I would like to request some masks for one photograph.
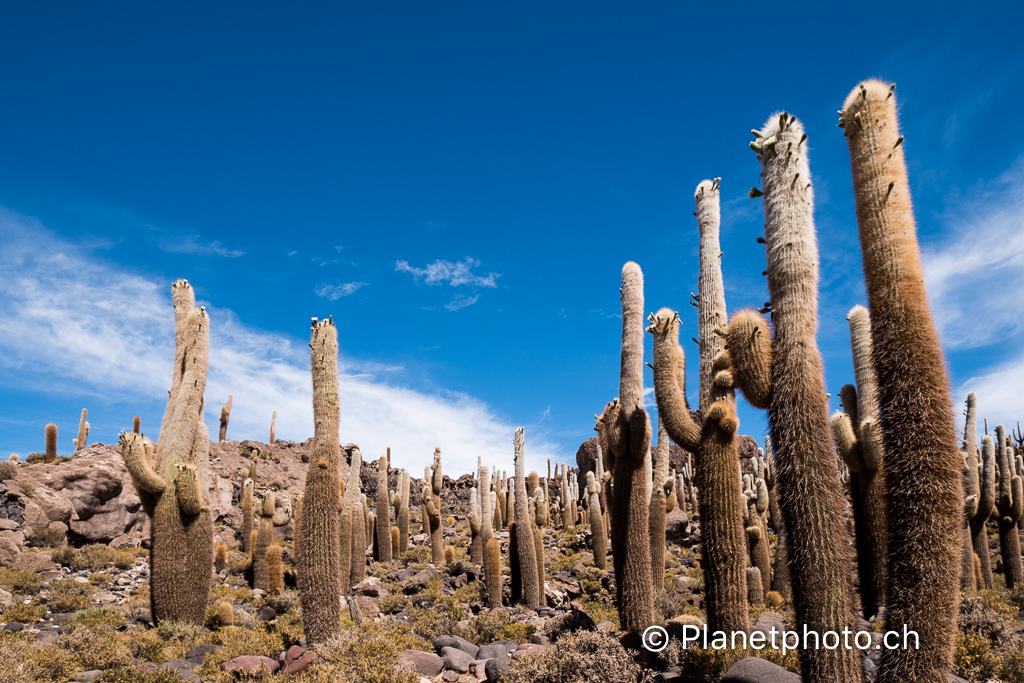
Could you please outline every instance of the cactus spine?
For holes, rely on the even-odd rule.
[[[226,440],[226,432],[230,416],[232,401],[232,397],[230,394],[225,406],[222,407],[220,416],[219,441],[222,442]]]
[[[622,315],[622,336],[620,360],[620,397],[608,404],[598,419],[599,442],[608,446],[604,453],[614,471],[614,496],[612,502],[611,533],[617,592],[617,603],[622,629],[634,635],[642,633],[654,620],[648,508],[644,460],[649,452],[651,437],[651,423],[643,402],[643,362],[644,340],[643,311],[644,299],[642,270],[635,262],[627,262],[622,269],[621,289]]]
[[[709,376],[700,376],[701,391],[708,393],[696,421],[692,416],[685,395],[685,354],[678,341],[680,321],[677,312],[664,308],[651,317],[650,331],[654,336],[654,381],[659,417],[673,441],[694,455],[690,493],[690,505],[700,518],[708,629],[730,632],[747,629],[746,542],[743,522],[744,510],[736,437],[738,428],[733,391],[727,386],[720,386]],[[723,345],[713,330],[727,320],[721,272],[718,230],[720,210],[720,182],[716,179],[701,181],[695,192],[701,243],[698,308],[701,364],[710,371],[718,367],[715,360]]]
[[[992,589],[992,573],[986,525],[994,510],[996,501],[995,488],[995,450],[989,437],[990,446],[987,451],[983,449],[979,463],[976,416],[976,398],[973,392],[967,397],[967,412],[964,437],[967,457],[967,476],[965,486],[965,496],[976,496],[977,509],[968,521],[970,530],[972,547],[971,554],[977,555],[982,582],[975,582],[978,589]]]
[[[726,342],[733,371],[718,378],[724,382],[728,374],[755,407],[767,406],[777,468],[776,473],[790,573],[797,624],[816,631],[841,630],[853,621],[852,592],[842,513],[844,502],[837,463],[829,436],[829,419],[821,358],[816,342],[819,257],[813,215],[813,198],[805,135],[801,122],[785,112],[770,117],[752,145],[762,166],[768,286],[776,335],[771,339],[765,320],[753,311],[740,311],[729,325]],[[801,650],[801,673],[805,683],[863,681],[859,652],[839,648],[833,651],[809,648]]]
[[[386,455],[382,455],[378,462],[378,476],[376,506],[376,523],[377,541],[379,553],[379,561],[386,563],[392,561],[392,548],[390,514],[390,505],[388,493],[388,460]]]
[[[313,320],[310,345],[313,383],[314,441],[306,479],[301,537],[302,551],[297,569],[305,635],[310,643],[324,642],[340,631],[341,607],[340,603],[341,583],[339,508],[341,504],[340,451],[338,432],[340,413],[337,361],[338,352],[337,331],[332,319],[320,321]]]
[[[850,153],[863,265],[872,323],[873,363],[879,381],[879,412],[884,452],[893,455],[885,463],[889,547],[899,550],[888,557],[886,592],[886,621],[904,625],[919,634],[921,649],[882,650],[877,682],[944,679],[952,667],[961,565],[961,520],[964,513],[960,457],[957,451],[948,374],[927,301],[902,145],[892,87],[874,79],[861,84],[848,95],[840,115]]]
[[[187,621],[198,625],[204,622],[212,579],[213,547],[213,523],[206,495],[208,490],[207,475],[209,436],[203,420],[203,396],[208,368],[209,338],[209,321],[204,309],[195,307],[194,291],[185,280],[177,280],[172,287],[175,321],[175,360],[170,393],[156,450],[139,434],[122,433],[120,437],[121,454],[145,509],[151,517],[151,604],[154,621]]]
[[[72,440],[75,446],[75,455],[86,447],[87,439],[90,426],[87,420],[87,409],[83,408],[81,415],[77,438]]]
[[[58,432],[56,424],[50,423],[45,426],[45,462],[50,463],[56,462],[58,457],[57,450],[57,444]]]
[[[1003,425],[999,423],[996,427],[995,451],[999,454],[999,498],[997,503],[1000,544],[1006,588],[1010,590],[1024,583],[1024,567],[1022,567],[1020,542],[1017,524],[1024,514],[1024,490],[1021,477],[1015,472],[1015,460],[1012,447],[1006,437]]]

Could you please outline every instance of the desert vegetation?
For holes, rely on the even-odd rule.
[[[269,443],[228,437],[233,395],[221,407],[218,439],[212,442],[204,421],[211,320],[184,279],[172,284],[175,356],[164,420],[151,438],[129,414],[118,444],[91,443],[84,408],[72,457],[60,457],[56,425],[43,427],[44,452],[0,463],[0,680],[23,682],[229,681],[260,678],[377,683],[490,682],[802,681],[810,683],[981,681],[1024,682],[1024,580],[1019,536],[1024,526],[1024,433],[999,425],[979,438],[976,396],[954,397],[925,292],[894,86],[872,79],[853,88],[838,115],[850,155],[867,300],[847,313],[855,380],[839,392],[842,408],[829,416],[824,364],[817,345],[818,309],[819,253],[807,135],[798,117],[776,112],[752,135],[762,180],[749,194],[763,205],[768,302],[761,309],[728,311],[719,238],[721,178],[701,181],[694,196],[700,242],[697,283],[698,405],[689,405],[677,302],[646,302],[641,265],[630,261],[608,279],[608,299],[619,285],[622,326],[618,397],[595,397],[595,436],[581,444],[575,462],[528,473],[529,436],[522,427],[507,436],[512,473],[481,461],[473,473],[444,474],[443,443],[403,456],[425,466],[423,479],[392,465],[390,451],[365,460],[357,443],[342,444],[339,427],[345,406],[338,379],[339,334],[334,318],[312,319],[309,348],[315,434],[303,444],[275,438],[276,414],[271,415]],[[755,636],[804,631],[854,634],[855,647],[756,647]],[[738,399],[767,412],[768,435],[746,436],[736,416]],[[644,400],[645,336],[651,334],[656,427]],[[728,648],[685,639],[705,629],[734,635]],[[890,632],[915,632],[917,647],[881,647]],[[954,423],[955,401],[965,403],[963,428]]]

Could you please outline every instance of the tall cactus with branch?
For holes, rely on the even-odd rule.
[[[194,291],[186,280],[177,280],[172,287],[175,322],[175,360],[169,397],[160,433],[159,445],[155,447],[140,434],[121,432],[120,451],[144,509],[151,518],[150,590],[153,621],[184,621],[203,624],[212,581],[213,549],[213,523],[207,498],[208,484],[209,435],[203,420],[204,393],[208,367],[209,341],[209,320],[204,308],[195,307]]]
[[[973,511],[973,515],[967,515],[970,535],[970,546],[964,549],[964,571],[970,560],[972,573],[974,566],[974,557],[977,557],[981,583],[976,582],[978,589],[992,589],[992,573],[986,524],[995,509],[996,497],[996,484],[995,479],[996,463],[994,446],[989,436],[987,446],[983,447],[979,457],[977,434],[977,421],[976,395],[972,392],[967,396],[964,438],[966,461],[965,496],[968,500],[973,496],[977,507]]]
[[[339,425],[340,411],[337,362],[338,352],[337,330],[330,317],[322,322],[313,319],[310,342],[313,387],[314,441],[306,479],[301,536],[302,551],[297,568],[305,634],[310,643],[324,642],[340,631],[341,610],[340,606],[341,580],[339,513],[341,502]]]
[[[768,287],[775,333],[772,339],[766,320],[753,310],[739,311],[728,324],[724,357],[726,368],[715,381],[741,389],[753,407],[767,408],[776,465],[776,486],[785,529],[796,625],[818,632],[848,628],[853,620],[852,591],[842,513],[844,507],[838,465],[829,436],[829,419],[821,356],[816,343],[819,257],[813,215],[813,194],[807,154],[806,134],[799,120],[785,112],[771,116],[751,144],[761,164],[763,191],[751,190],[751,197],[763,196]],[[864,679],[858,651],[839,648],[834,650],[805,648],[800,651],[801,672],[804,683],[858,682]]]
[[[229,421],[232,404],[232,397],[230,394],[224,407],[222,407],[220,415],[220,424],[218,441],[222,442],[226,440],[226,433]]]
[[[882,650],[877,682],[944,679],[951,670],[956,631],[961,564],[961,522],[964,512],[961,457],[957,450],[948,372],[927,299],[904,156],[904,138],[900,134],[893,86],[871,79],[856,86],[845,101],[839,117],[850,152],[856,210],[868,300],[872,323],[873,362],[879,382],[879,411],[884,453],[893,455],[886,460],[888,544],[896,550],[887,557],[886,619],[919,633],[920,649]]]
[[[622,332],[619,398],[608,404],[598,420],[599,441],[607,445],[605,457],[613,472],[615,492],[611,522],[611,531],[620,623],[623,629],[633,634],[641,634],[654,621],[646,475],[643,462],[649,451],[651,436],[651,423],[643,402],[643,333],[643,273],[635,262],[627,262],[622,269],[621,291],[622,313]]]
[[[436,447],[433,456],[433,465],[427,467],[425,473],[424,497],[425,503],[424,510],[427,514],[424,520],[424,530],[429,529],[432,552],[432,563],[438,566],[442,566],[444,562],[444,551],[441,520],[441,495],[443,484],[443,477],[441,459],[441,449]]]
[[[1024,567],[1022,567],[1020,542],[1017,524],[1024,514],[1024,488],[1022,488],[1022,477],[1016,473],[1014,454],[1002,424],[998,424],[996,428],[995,451],[998,455],[999,471],[999,496],[997,504],[1000,544],[1006,588],[1010,590],[1020,585],[1024,585]]]
[[[722,350],[722,342],[713,330],[727,321],[720,260],[719,226],[720,222],[720,179],[701,181],[695,192],[699,228],[701,233],[698,311],[701,365],[705,369],[700,378],[702,400],[699,413],[692,413],[686,401],[685,382],[685,354],[678,340],[680,320],[676,312],[665,307],[651,317],[649,330],[654,336],[654,383],[659,416],[672,440],[694,455],[693,482],[701,490],[696,502],[701,523],[705,599],[709,629],[729,632],[747,629],[746,543],[743,523],[744,511],[736,436],[739,424],[736,416],[734,391],[712,381],[711,371],[719,366],[715,359]]]
[[[868,310],[857,304],[848,313],[856,385],[845,384],[839,392],[844,412],[837,411],[832,418],[832,430],[837,449],[850,471],[849,489],[854,512],[861,601],[865,619],[872,619],[884,604],[887,539],[885,508],[885,486],[883,468],[883,449],[878,418],[877,383],[872,357],[871,324]]]

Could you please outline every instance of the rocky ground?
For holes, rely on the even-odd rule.
[[[224,441],[212,444],[210,481],[216,540],[229,548],[226,567],[216,575],[206,625],[151,624],[148,600],[148,523],[115,446],[96,444],[59,463],[9,466],[0,487],[0,653],[0,682],[230,681],[268,676],[304,682],[343,681],[418,683],[497,681],[557,683],[659,681],[798,682],[796,655],[767,650],[729,653],[679,647],[683,626],[703,624],[703,586],[699,560],[700,527],[679,508],[667,516],[667,582],[656,600],[657,619],[676,639],[658,655],[639,649],[618,631],[614,576],[594,567],[587,528],[545,529],[546,604],[535,611],[508,605],[508,530],[497,530],[505,576],[505,607],[488,610],[480,566],[469,562],[467,509],[470,475],[446,480],[443,509],[445,545],[454,548],[454,560],[445,567],[430,564],[429,538],[420,532],[418,496],[413,497],[411,549],[390,564],[367,561],[367,577],[344,598],[345,631],[335,641],[309,648],[304,640],[291,554],[292,523],[274,529],[284,553],[285,589],[277,596],[249,588],[248,558],[239,548],[241,484],[253,461],[258,471],[257,494],[271,489],[290,499],[302,491],[310,444]],[[1024,683],[1024,590],[1008,592],[999,587],[964,600],[956,670],[968,680]],[[792,611],[783,600],[772,598],[766,606],[751,607],[751,629],[766,632],[792,626]],[[362,464],[361,480],[372,506],[376,487],[376,462]],[[884,626],[882,619],[859,625],[877,639]],[[864,663],[868,681],[873,680],[877,653]],[[579,465],[587,465],[585,443]]]

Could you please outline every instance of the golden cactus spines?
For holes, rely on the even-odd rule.
[[[525,469],[525,447],[524,428],[516,428],[514,439],[515,463],[515,510],[519,574],[521,581],[522,594],[520,600],[528,608],[535,609],[540,603],[542,595],[538,590],[539,582],[537,567],[536,547],[532,531],[534,524],[529,505],[532,499],[527,495]]]
[[[58,429],[55,423],[48,423],[45,428],[45,462],[50,463],[56,462],[58,457],[57,450]]]
[[[310,342],[313,385],[313,399],[315,434],[306,481],[300,539],[302,551],[298,557],[301,563],[297,568],[305,636],[310,643],[321,643],[338,633],[341,627],[341,577],[339,519],[339,508],[341,504],[340,455],[338,432],[340,413],[337,360],[338,354],[337,330],[332,320],[313,321]]]
[[[961,522],[964,514],[961,456],[958,452],[946,363],[928,303],[904,154],[907,146],[900,131],[893,85],[871,79],[856,86],[845,100],[839,117],[850,152],[857,221],[871,322],[872,360],[878,383],[879,423],[886,460],[884,466],[888,495],[886,504],[889,552],[885,598],[887,622],[904,625],[919,635],[920,648],[882,650],[877,682],[945,680],[952,667],[957,625],[962,546]]]
[[[275,544],[267,548],[265,552],[265,556],[267,579],[266,591],[271,595],[280,595],[284,588],[284,581],[282,557],[282,550],[281,546]]]
[[[496,538],[492,538],[487,541],[484,551],[484,571],[488,597],[488,606],[491,609],[502,607],[502,579],[500,549],[500,544]]]

